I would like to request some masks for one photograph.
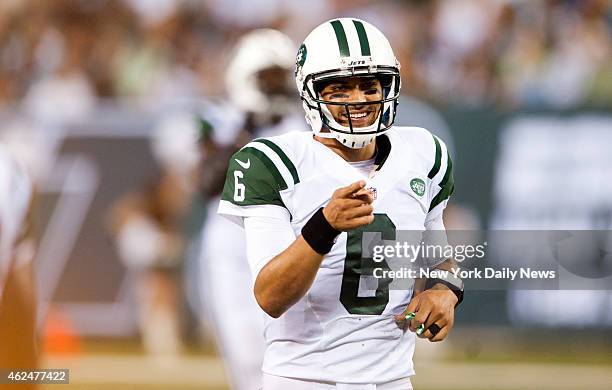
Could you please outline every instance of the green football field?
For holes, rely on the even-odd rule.
[[[477,390],[494,389],[509,390],[540,389],[571,390],[587,388],[591,390],[609,389],[612,382],[612,352],[609,332],[577,331],[573,330],[561,331],[539,331],[482,328],[484,329],[456,329],[447,342],[434,344],[419,340],[415,360],[417,375],[412,379],[416,390]],[[98,341],[85,341],[83,352],[77,356],[50,355],[43,360],[46,368],[70,368],[70,385],[50,385],[40,386],[44,390],[79,389],[149,390],[166,389],[204,389],[217,390],[228,389],[221,361],[212,348],[199,348],[183,355],[174,361],[154,359],[144,355],[136,341]]]

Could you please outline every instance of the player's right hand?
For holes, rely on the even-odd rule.
[[[372,203],[374,199],[373,195],[370,191],[365,189],[366,181],[361,180],[344,187],[338,188],[332,195],[331,200],[323,210],[323,214],[332,227],[339,231],[348,231],[373,222],[374,218]]]

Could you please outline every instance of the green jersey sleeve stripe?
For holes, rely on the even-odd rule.
[[[450,179],[451,181],[452,179],[452,161],[450,157],[450,154],[447,153],[447,168],[442,180],[439,185],[441,186],[439,187],[444,187]]]
[[[276,166],[268,156],[263,152],[253,147],[248,146],[242,149],[242,150],[251,154],[257,158],[263,163],[274,178],[277,185],[279,191],[283,190],[288,188],[288,185]]]
[[[250,143],[231,157],[221,198],[238,206],[269,205],[277,205],[285,208],[280,192],[288,188],[287,179],[292,180],[288,172],[284,176],[278,169],[279,158],[274,155],[278,162],[274,162],[266,152],[254,147],[249,147]],[[265,148],[263,145],[256,145]]]
[[[350,52],[348,42],[344,28],[339,20],[335,20],[330,22],[334,30],[336,37],[341,57],[346,57],[350,56]]]
[[[449,154],[447,154],[448,158],[448,162],[446,171],[444,176],[442,180],[439,184],[441,188],[440,192],[435,196],[431,203],[429,210],[430,211],[438,205],[449,198],[454,191],[454,177],[452,171],[452,161]]]
[[[291,174],[294,184],[298,184],[300,182],[296,167],[281,148],[273,142],[269,140],[265,139],[257,139],[252,142],[258,142],[263,144],[267,146],[275,152],[279,157],[283,163],[287,168]]]
[[[438,205],[444,201],[450,198],[450,197],[454,191],[454,181],[449,181],[448,185],[442,188],[442,190],[436,195],[432,201],[430,206],[429,211],[431,211]]]
[[[354,25],[357,31],[358,36],[360,44],[361,52],[362,56],[369,56],[371,55],[370,46],[366,31],[361,21],[353,20]]]
[[[275,152],[268,146],[263,143],[259,142],[252,142],[246,145],[260,151],[266,155],[270,161],[274,164],[276,168],[283,178],[288,188],[293,188],[295,183],[291,174],[286,166],[276,152]]]
[[[436,152],[435,157],[435,161],[434,165],[428,174],[428,179],[433,179],[438,173],[440,169],[441,163],[441,157],[442,153],[441,150],[441,146],[436,136],[432,135],[435,142],[435,146]]]
[[[198,142],[202,142],[212,137],[214,130],[214,128],[210,122],[203,118],[197,118],[198,128]]]

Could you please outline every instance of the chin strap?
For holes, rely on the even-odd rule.
[[[315,133],[316,136],[323,138],[336,138],[334,134],[328,131],[327,132],[323,132],[321,129],[320,131]]]

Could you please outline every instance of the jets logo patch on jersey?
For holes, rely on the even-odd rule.
[[[422,197],[425,193],[425,187],[426,189],[425,183],[422,179],[418,178],[413,178],[410,182],[410,186],[413,192],[420,197]]]

